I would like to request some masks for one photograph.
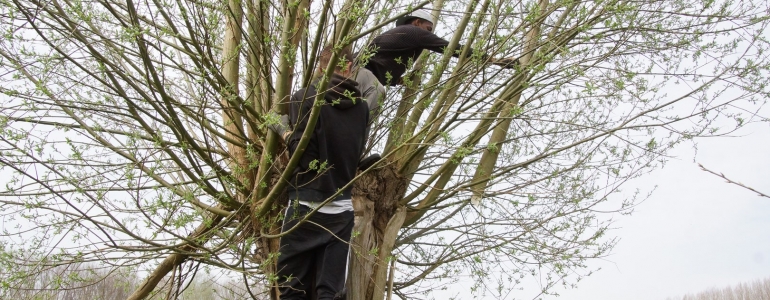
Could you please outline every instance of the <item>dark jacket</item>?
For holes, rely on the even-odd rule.
[[[318,80],[314,81],[309,87],[299,90],[293,94],[290,101],[289,116],[290,124],[293,124],[293,132],[287,141],[290,154],[294,154],[308,122],[311,110],[317,93],[324,93],[321,111],[309,143],[300,161],[299,165],[294,171],[289,190],[290,199],[297,199],[314,202],[322,201],[331,196],[354,178],[358,163],[364,151],[366,136],[365,132],[369,119],[369,108],[362,98],[356,82],[336,74],[331,79],[327,88],[317,89]],[[350,199],[350,187],[339,195],[336,199]]]
[[[370,58],[365,67],[371,71],[383,85],[388,85],[393,86],[399,84],[401,78],[410,64],[414,62],[423,50],[429,50],[440,53],[443,53],[449,42],[426,30],[410,24],[398,26],[377,36],[367,48],[375,54]],[[463,45],[458,45],[457,49],[461,49]],[[459,57],[459,54],[455,53],[453,57]],[[391,79],[388,79],[388,72]]]

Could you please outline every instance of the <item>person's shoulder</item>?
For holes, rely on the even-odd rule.
[[[296,97],[300,98],[304,97],[302,95],[306,93],[307,89],[307,87],[305,87],[294,91],[292,94],[292,97]]]
[[[363,67],[360,67],[356,72],[356,76],[355,80],[358,84],[359,87],[370,86],[371,86],[376,79],[375,75],[369,70]]]
[[[410,34],[410,35],[414,34],[418,34],[421,33],[417,30],[426,31],[415,26],[407,24],[403,25],[401,25],[394,28],[388,30],[380,34],[380,36],[399,35]]]
[[[422,29],[416,26],[408,24],[404,24],[396,27],[390,30],[390,31],[395,32],[421,32],[423,31],[427,32],[427,30]]]
[[[316,93],[314,88],[311,84],[310,86],[304,87],[297,90],[291,95],[291,101],[294,102],[301,102],[306,99],[308,98],[312,98]]]
[[[303,87],[295,91],[294,94],[299,96],[311,93],[315,93],[316,88],[315,85],[317,84],[318,80],[319,79],[314,79],[310,85]]]
[[[299,89],[294,92],[294,94],[298,94],[303,93],[308,90],[308,87],[303,87]]]

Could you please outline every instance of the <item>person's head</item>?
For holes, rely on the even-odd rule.
[[[434,28],[434,21],[432,14],[428,10],[424,9],[418,9],[400,18],[396,22],[396,26],[406,25],[407,24],[419,27],[432,32]]]
[[[427,20],[422,19],[418,18],[413,18],[409,23],[414,26],[416,26],[428,31],[432,32],[433,30],[433,23]]]
[[[352,63],[354,58],[351,50],[350,46],[340,49],[339,55],[338,62],[335,67],[334,73],[347,77],[352,74]],[[328,45],[322,49],[319,58],[319,64],[318,71],[319,73],[323,72],[329,64],[334,50],[334,46]]]

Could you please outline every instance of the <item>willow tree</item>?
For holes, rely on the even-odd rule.
[[[371,132],[369,153],[382,153],[383,159],[352,181],[357,219],[352,243],[348,299],[381,299],[390,292],[402,298],[419,298],[467,277],[472,295],[507,298],[555,293],[557,285],[572,285],[591,272],[585,262],[608,254],[617,240],[607,234],[612,214],[630,212],[638,199],[635,193],[619,193],[624,183],[661,165],[671,147],[699,136],[718,135],[762,118],[754,114],[768,96],[767,7],[766,1],[570,1],[435,0],[432,4],[438,34],[452,41],[443,54],[422,54],[404,79],[404,85],[390,88]],[[2,225],[0,295],[49,270],[62,270],[56,279],[29,289],[64,290],[89,285],[110,272],[66,273],[67,265],[86,265],[118,271],[128,267],[145,277],[129,299],[179,295],[202,267],[214,274],[240,279],[251,298],[278,298],[272,288],[281,282],[274,275],[280,211],[286,202],[285,179],[295,164],[276,135],[265,129],[285,110],[283,103],[290,92],[312,80],[318,48],[327,43],[361,49],[400,14],[427,4],[371,1],[144,1],[3,0],[0,9],[0,74],[3,78],[0,150]],[[490,57],[516,57],[520,63],[512,70],[489,65]],[[714,121],[736,120],[731,128],[715,128]],[[528,278],[541,284],[532,290]]]

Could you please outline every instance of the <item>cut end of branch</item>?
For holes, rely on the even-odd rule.
[[[479,193],[474,193],[472,197],[471,198],[471,204],[475,206],[477,206],[479,205],[481,200],[482,200],[482,195]]]

